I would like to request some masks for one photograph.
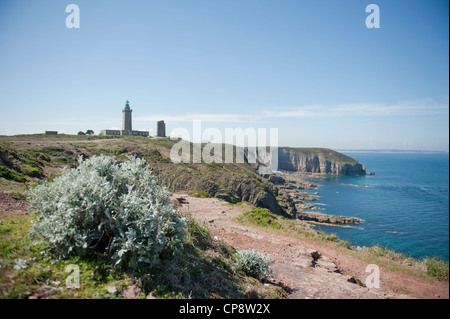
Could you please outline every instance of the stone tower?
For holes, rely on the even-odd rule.
[[[129,106],[129,102],[127,99],[126,104],[126,105],[122,112],[123,112],[123,117],[122,130],[127,131],[131,131],[132,129],[132,111]]]
[[[166,137],[165,130],[165,125],[164,121],[158,121],[157,124],[157,137]]]

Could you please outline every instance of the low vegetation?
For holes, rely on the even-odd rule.
[[[271,273],[270,269],[270,265],[272,260],[263,256],[255,250],[239,250],[236,254],[236,261],[237,269],[244,272],[247,275],[259,279],[261,279]]]
[[[208,198],[212,197],[205,191],[201,190],[197,190],[189,192],[190,195],[194,197],[201,198]]]
[[[286,298],[287,294],[284,290],[274,285],[268,285],[253,277],[246,275],[237,268],[235,249],[221,241],[213,238],[209,229],[188,215],[182,216],[186,221],[187,233],[183,241],[183,249],[181,253],[173,256],[166,256],[150,267],[143,267],[133,271],[126,271],[113,265],[109,259],[101,255],[76,255],[63,259],[58,259],[48,254],[41,254],[49,248],[45,243],[37,243],[30,238],[29,231],[31,224],[30,216],[22,213],[8,213],[0,215],[0,298],[89,298],[124,298],[124,293],[130,286],[140,292],[140,298],[145,298],[150,295],[155,298],[231,298],[235,299],[248,298]],[[70,287],[70,267],[75,265],[79,269],[79,287]]]
[[[283,298],[287,295],[282,289],[274,285],[263,284],[258,273],[248,273],[241,269],[237,252],[234,248],[212,237],[209,229],[188,215],[181,216],[169,202],[167,191],[156,183],[156,179],[145,165],[145,161],[132,157],[119,164],[114,158],[105,156],[94,156],[87,160],[80,159],[76,169],[65,170],[62,174],[51,181],[38,184],[27,192],[31,214],[19,213],[1,213],[0,218],[0,298],[123,298],[130,287],[137,291],[141,299],[150,295],[157,298]],[[79,286],[70,285],[71,270],[76,268]]]
[[[449,281],[449,263],[445,261],[438,258],[432,257],[428,257],[430,258],[425,258],[424,262],[427,268],[427,271],[430,276],[435,277],[440,280],[443,281]]]

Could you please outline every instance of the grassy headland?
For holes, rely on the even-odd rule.
[[[56,262],[40,253],[43,247],[34,244],[29,238],[30,216],[21,211],[14,211],[9,208],[26,203],[23,193],[27,189],[61,174],[63,167],[76,167],[79,155],[86,158],[102,154],[114,156],[119,160],[125,160],[128,153],[146,160],[161,184],[173,192],[182,192],[201,197],[216,197],[232,204],[248,202],[255,208],[238,218],[239,222],[299,237],[325,242],[361,259],[383,265],[395,271],[413,271],[423,275],[423,268],[428,269],[428,275],[448,281],[448,263],[433,258],[417,261],[377,246],[358,249],[334,235],[329,235],[315,230],[303,223],[289,218],[293,203],[273,184],[258,174],[255,167],[247,163],[212,164],[172,163],[169,156],[171,148],[175,142],[169,139],[156,139],[140,137],[116,137],[59,135],[51,136],[38,134],[7,137],[0,137],[0,203],[0,247],[0,298],[121,298],[129,291],[139,292],[142,298],[150,295],[161,298],[283,298],[287,295],[280,287],[263,285],[259,280],[244,275],[236,270],[234,248],[212,237],[207,227],[198,223],[188,216],[189,224],[184,255],[164,260],[152,269],[142,274],[120,272],[100,258],[90,258],[74,257]],[[71,264],[79,265],[82,285],[80,289],[65,289],[66,267]],[[404,267],[411,263],[415,267]]]

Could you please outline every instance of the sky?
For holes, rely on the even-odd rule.
[[[156,131],[156,121],[164,119],[168,135],[178,128],[184,128],[193,134],[193,120],[201,121],[202,129],[215,128],[224,134],[226,128],[278,128],[278,145],[297,147],[325,147],[335,149],[449,150],[449,3],[445,0],[160,0],[147,1],[133,0],[67,0],[0,0],[0,135],[33,134],[51,130],[71,134],[90,129],[97,133],[106,128],[121,128],[122,111],[128,99],[133,110],[133,129]],[[380,28],[367,28],[365,19],[372,13],[365,10],[370,3],[379,6]],[[67,28],[68,4],[75,4],[79,7],[80,28]]]

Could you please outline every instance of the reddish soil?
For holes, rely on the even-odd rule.
[[[4,191],[0,191],[0,212],[24,211],[26,211],[29,205],[27,201],[21,195],[17,193]]]
[[[426,279],[408,273],[390,271],[380,266],[380,288],[369,288],[354,283],[353,277],[365,284],[367,277],[373,273],[365,271],[368,263],[350,255],[338,248],[312,240],[301,239],[239,224],[232,219],[249,209],[242,207],[231,206],[224,202],[217,199],[209,199],[195,198],[184,195],[174,195],[178,198],[183,197],[185,202],[179,211],[189,211],[196,219],[204,221],[212,231],[214,235],[238,249],[254,249],[273,260],[271,280],[289,287],[289,297],[294,299],[303,298],[311,299],[319,298],[334,299],[367,298],[371,299],[388,298],[402,299],[409,298],[449,298],[449,287],[448,282]],[[320,258],[313,258],[319,252]]]

